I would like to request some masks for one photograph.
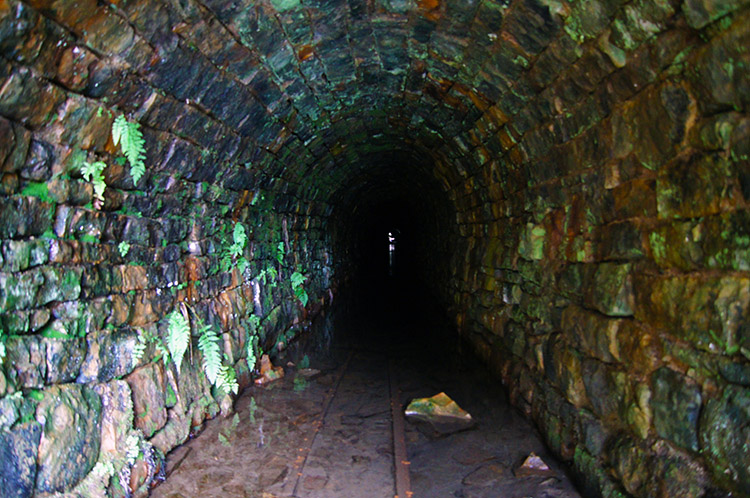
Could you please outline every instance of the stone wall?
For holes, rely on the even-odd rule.
[[[107,487],[115,495],[150,483],[161,456],[218,409],[222,400],[199,372],[198,355],[177,374],[150,342],[142,358],[132,360],[140,337],[165,337],[166,315],[183,302],[222,331],[226,351],[246,383],[244,348],[253,315],[261,318],[266,350],[329,302],[339,282],[351,275],[355,210],[389,192],[412,198],[431,238],[420,245],[422,275],[449,308],[462,336],[504,380],[515,404],[535,420],[554,451],[572,464],[587,494],[610,496],[713,496],[750,494],[750,367],[748,347],[748,198],[750,18],[747,1],[379,0],[112,0],[0,0],[0,254],[0,319],[6,353],[0,378],[0,446],[2,491],[14,497]],[[120,114],[140,124],[146,143],[146,175],[135,185],[109,130]],[[219,263],[237,221],[248,230],[247,270],[221,271]],[[81,178],[80,163],[106,162],[104,204],[94,203],[92,185]],[[287,281],[297,267],[305,271],[310,302],[303,309]],[[276,285],[258,277],[271,266],[278,269]]]
[[[80,3],[0,2],[0,75],[0,162],[2,169],[0,211],[0,321],[5,352],[0,381],[0,496],[49,496],[68,491],[80,496],[142,496],[161,471],[164,454],[199,430],[204,419],[227,409],[231,400],[205,380],[197,347],[196,317],[216,327],[227,363],[235,367],[241,388],[250,383],[246,345],[250,337],[258,337],[261,350],[275,352],[280,343],[287,343],[332,299],[335,288],[334,256],[325,223],[330,207],[277,176],[263,152],[204,107],[189,104],[174,86],[185,80],[181,66],[167,65],[145,78],[139,73],[152,65],[160,34],[130,23],[114,6]],[[113,119],[122,113],[139,122],[146,141],[146,174],[135,186],[119,147],[114,146],[110,133]],[[188,303],[193,324],[193,344],[179,372],[162,358],[169,312],[182,309],[179,303]],[[92,185],[81,177],[81,162],[104,160],[106,189],[101,207],[94,198]],[[243,225],[249,238],[241,254],[250,263],[243,270],[235,256],[228,270],[219,263],[232,241],[235,222]],[[289,276],[299,269],[309,278],[303,285],[310,299],[305,306],[294,296]],[[233,95],[222,102],[229,110]]]
[[[448,295],[459,296],[453,308],[464,337],[504,380],[514,404],[536,421],[551,448],[572,464],[586,494],[594,496],[723,496],[731,490],[737,497],[750,494],[750,354],[748,320],[750,316],[750,225],[747,211],[750,131],[748,115],[750,16],[746,8],[726,17],[738,4],[690,2],[582,2],[573,4],[562,29],[571,36],[556,36],[530,63],[532,68],[514,83],[489,132],[477,138],[475,151],[490,159],[454,193],[455,199],[472,198],[481,185],[488,199],[460,213],[461,251]],[[541,45],[529,42],[526,53]]]

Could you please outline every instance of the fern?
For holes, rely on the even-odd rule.
[[[247,355],[246,359],[248,367],[251,372],[253,371],[257,362],[256,348],[258,339],[256,335],[247,335],[246,348]]]
[[[297,271],[296,271],[290,276],[290,280],[293,288],[296,288],[302,285],[307,279],[301,272]]]
[[[147,344],[139,335],[138,340],[134,346],[132,351],[131,360],[132,368],[135,368],[143,357]]]
[[[249,266],[249,262],[242,255],[247,242],[247,235],[244,226],[240,223],[235,223],[232,237],[233,241],[230,245],[228,241],[225,241],[225,246],[222,252],[220,263],[221,272],[227,272],[231,270],[232,266],[236,263],[241,273],[244,273],[245,269]]]
[[[167,347],[172,358],[175,363],[178,374],[184,354],[188,347],[190,339],[190,327],[185,315],[175,309],[170,314],[168,317],[169,322],[168,326]]]
[[[130,248],[130,244],[129,243],[125,241],[121,241],[118,245],[118,250],[120,254],[123,259],[128,253]]]
[[[203,369],[210,383],[216,385],[217,379],[221,369],[221,353],[219,345],[219,338],[215,330],[210,326],[203,326],[198,342],[198,347],[203,355]]]
[[[106,188],[106,184],[102,173],[107,165],[101,161],[97,161],[93,163],[83,162],[80,169],[84,179],[93,184],[95,198],[103,202],[104,198],[103,195]]]
[[[112,136],[115,146],[120,143],[122,151],[127,158],[131,168],[130,172],[134,185],[136,185],[145,172],[145,165],[144,161],[145,157],[145,143],[140,129],[140,124],[136,122],[129,122],[122,114],[114,120],[112,127]]]
[[[295,271],[290,277],[292,288],[295,295],[300,301],[303,307],[307,305],[309,297],[306,291],[301,285],[308,279],[301,272]]]
[[[233,234],[233,244],[230,246],[229,251],[232,256],[238,257],[242,255],[245,246],[247,242],[247,238],[246,231],[244,227],[241,223],[236,223],[234,227]]]
[[[280,241],[277,246],[276,249],[276,258],[279,263],[282,264],[284,259],[285,253],[285,249],[284,242]]]
[[[239,387],[236,378],[236,373],[234,369],[231,365],[226,365],[222,364],[217,378],[216,387],[221,390],[224,394],[228,394],[231,392],[237,395]],[[228,363],[230,361],[227,355],[225,353],[225,357]]]

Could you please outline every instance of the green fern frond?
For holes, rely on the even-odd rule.
[[[290,277],[290,282],[291,280],[292,287],[296,288],[303,284],[307,279],[308,278],[298,271],[295,271]]]
[[[198,341],[198,347],[203,355],[203,369],[210,383],[215,385],[222,366],[220,361],[222,361],[218,335],[214,328],[210,326],[204,326]]]
[[[130,248],[130,244],[129,243],[125,241],[121,241],[118,245],[118,250],[120,254],[123,259],[128,253]]]
[[[304,307],[308,304],[309,297],[306,291],[301,285],[308,279],[301,272],[295,271],[290,277],[292,288],[295,295],[299,300]]]
[[[167,347],[172,358],[175,363],[178,374],[185,351],[187,350],[190,338],[190,327],[186,318],[182,313],[175,309],[170,314],[168,317],[169,322],[168,326]]]
[[[273,282],[278,278],[278,274],[277,270],[273,267],[269,266],[267,270],[267,273],[270,277],[272,282]]]
[[[244,227],[241,223],[236,223],[234,227],[233,234],[233,242],[234,242],[230,248],[230,252],[235,256],[240,256],[247,242],[247,238],[246,231]]]
[[[129,122],[122,114],[114,120],[112,127],[112,137],[115,145],[120,143],[122,151],[127,158],[131,168],[130,173],[135,186],[145,172],[145,143],[140,129],[140,124],[136,122]]]
[[[224,394],[228,394],[231,392],[237,395],[239,387],[236,378],[236,373],[234,369],[231,365],[221,365],[219,373],[217,377],[216,387],[221,390]],[[229,358],[225,356],[229,363]]]
[[[96,198],[102,201],[105,200],[103,196],[106,186],[102,172],[106,168],[107,164],[101,161],[97,161],[93,163],[82,162],[80,170],[85,180],[92,183],[94,190],[94,194]]]
[[[248,333],[246,344],[246,349],[247,355],[246,359],[249,370],[252,372],[257,362],[256,347],[258,337],[254,335],[250,336]]]
[[[139,337],[137,342],[133,347],[131,358],[131,362],[132,368],[135,368],[143,357],[147,344]]]

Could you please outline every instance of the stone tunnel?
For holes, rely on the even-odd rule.
[[[191,427],[217,415],[225,401],[194,362],[168,362],[174,326],[191,324],[195,350],[195,323],[213,325],[225,370],[240,389],[251,383],[253,354],[291,341],[350,291],[372,250],[397,225],[409,276],[435,297],[464,343],[503,384],[514,406],[535,423],[551,452],[568,464],[584,496],[685,497],[750,496],[750,461],[750,2],[739,0],[0,0],[0,484],[1,496],[72,496],[99,478],[108,496],[128,496],[105,478],[156,454],[164,455],[187,440]],[[143,474],[131,491],[147,489],[151,475]]]

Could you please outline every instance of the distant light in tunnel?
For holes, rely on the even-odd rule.
[[[393,232],[388,232],[389,250],[389,276],[393,275],[395,244],[396,240]]]

